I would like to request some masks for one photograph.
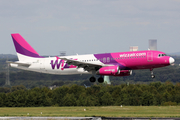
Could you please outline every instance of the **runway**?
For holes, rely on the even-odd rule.
[[[136,118],[128,117],[0,117],[0,120],[180,120],[180,118],[152,118],[148,117],[146,118],[142,118],[134,117]]]

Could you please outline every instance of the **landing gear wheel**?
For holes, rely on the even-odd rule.
[[[150,69],[151,73],[151,77],[154,78],[155,78],[155,75],[153,73],[153,69]]]
[[[150,76],[153,78],[155,78],[155,75]]]
[[[104,81],[103,77],[99,77],[98,80],[99,83],[103,83]]]
[[[90,77],[89,81],[91,82],[95,82],[96,80],[97,79],[93,76],[91,77]]]

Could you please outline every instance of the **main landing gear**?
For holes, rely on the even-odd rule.
[[[153,73],[153,69],[150,69],[151,73],[151,77],[154,78],[155,78],[155,75]]]
[[[90,82],[95,82],[96,80],[97,79],[93,76],[89,78]]]
[[[101,83],[105,82],[104,81],[104,78],[102,76],[98,78],[98,82]],[[91,81],[89,82],[95,82],[96,80],[97,79],[93,76],[92,77],[91,76],[89,80]]]
[[[98,81],[99,83],[103,83],[104,82],[104,78],[102,76],[98,78]]]

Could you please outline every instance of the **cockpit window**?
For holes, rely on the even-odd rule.
[[[160,54],[158,55],[159,57],[168,56],[166,54]]]

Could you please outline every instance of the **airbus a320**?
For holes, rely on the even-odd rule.
[[[99,84],[104,82],[104,80],[103,76],[115,76],[119,77],[124,76],[128,76],[132,74],[132,70],[146,69],[150,69],[152,78],[154,78],[153,69],[155,68],[164,67],[173,64],[175,60],[171,57],[166,55],[164,52],[152,50],[151,50],[124,52],[109,53],[95,54],[79,55],[69,56],[57,57],[59,56],[51,57],[47,57],[47,58],[39,55],[28,43],[20,34],[16,33],[15,34],[11,34],[17,54],[19,61],[12,62],[10,61],[9,60],[10,66],[21,69],[26,70],[44,73],[53,74],[65,75],[78,74],[91,74],[93,75],[89,78],[90,82],[95,82],[96,80],[95,74],[96,75],[101,75],[98,79]]]

